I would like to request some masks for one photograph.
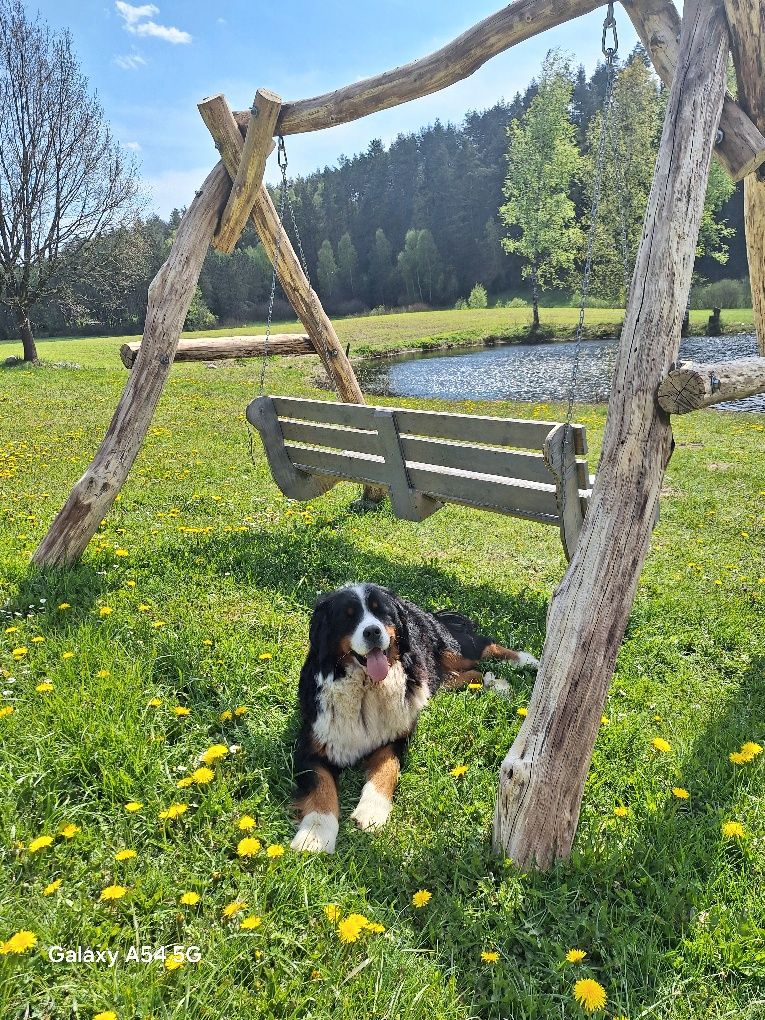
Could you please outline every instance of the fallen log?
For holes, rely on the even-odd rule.
[[[765,357],[752,357],[712,364],[704,364],[688,362],[681,363],[669,372],[660,384],[658,391],[658,401],[663,410],[670,414],[683,414],[725,401],[741,399],[765,392]]]
[[[183,340],[179,341],[173,361],[205,361],[257,357],[265,355],[313,355],[317,353],[307,334],[271,334],[266,345],[266,335],[240,336]],[[120,357],[126,368],[132,369],[141,347],[141,342],[124,343],[120,349]]]

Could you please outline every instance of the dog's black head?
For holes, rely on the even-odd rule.
[[[382,682],[399,654],[399,633],[402,623],[399,600],[387,589],[371,584],[346,585],[319,598],[314,609],[309,632],[310,649],[308,659],[325,677],[334,672],[339,663],[349,655],[354,657],[364,668],[371,680],[376,683]]]

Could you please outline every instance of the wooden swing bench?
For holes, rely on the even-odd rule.
[[[559,526],[566,556],[572,556],[589,500],[592,480],[588,471],[586,437],[584,425],[415,410],[263,395],[249,403],[246,419],[259,431],[273,477],[284,496],[303,502],[318,497],[339,481],[354,481],[388,488],[394,514],[404,520],[421,521],[448,502]]]

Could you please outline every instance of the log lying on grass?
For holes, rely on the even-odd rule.
[[[666,375],[658,390],[658,403],[669,414],[683,414],[725,401],[741,399],[765,392],[765,357],[753,357],[713,364],[682,363]]]
[[[666,86],[670,88],[677,65],[681,24],[680,16],[672,0],[621,0],[659,76]],[[740,105],[728,92],[725,98],[719,124],[723,137],[713,150],[734,181],[741,180],[765,162],[765,136],[761,133],[762,124],[752,121],[745,106]],[[756,45],[761,45],[762,36],[758,34]]]
[[[173,361],[209,361],[236,358],[260,357],[266,354],[275,356],[293,355],[316,355],[316,350],[307,334],[271,334],[267,344],[265,335],[198,339],[179,341]],[[125,368],[132,369],[141,347],[141,342],[132,342],[121,345],[120,356]]]

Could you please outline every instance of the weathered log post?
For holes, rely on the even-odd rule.
[[[229,175],[220,161],[208,176],[181,221],[168,258],[149,287],[147,314],[140,354],[126,385],[107,431],[89,467],[77,483],[34,554],[33,562],[41,567],[72,563],[81,556],[124,483],[144,440],[171,367],[178,341],[197,283],[203,261],[231,187]]]
[[[765,6],[761,0],[724,0],[731,35],[733,55],[737,78],[739,104],[760,130],[765,132]],[[755,323],[760,353],[765,355],[765,173],[762,167],[755,173],[750,173],[744,180],[744,221]]]
[[[657,406],[657,387],[677,355],[681,323],[689,289],[711,157],[725,91],[728,36],[722,0],[686,0],[676,75],[672,85],[612,387],[601,461],[581,535],[570,567],[552,598],[541,665],[526,718],[502,765],[494,822],[493,847],[522,866],[546,867],[569,853],[575,833],[585,781],[618,648],[622,640],[651,533],[653,511],[673,445],[669,417]]]
[[[701,364],[689,362],[682,363],[670,371],[660,384],[658,392],[658,403],[669,414],[684,414],[725,401],[742,399],[765,392],[765,357],[750,357],[732,361],[709,364]]]

